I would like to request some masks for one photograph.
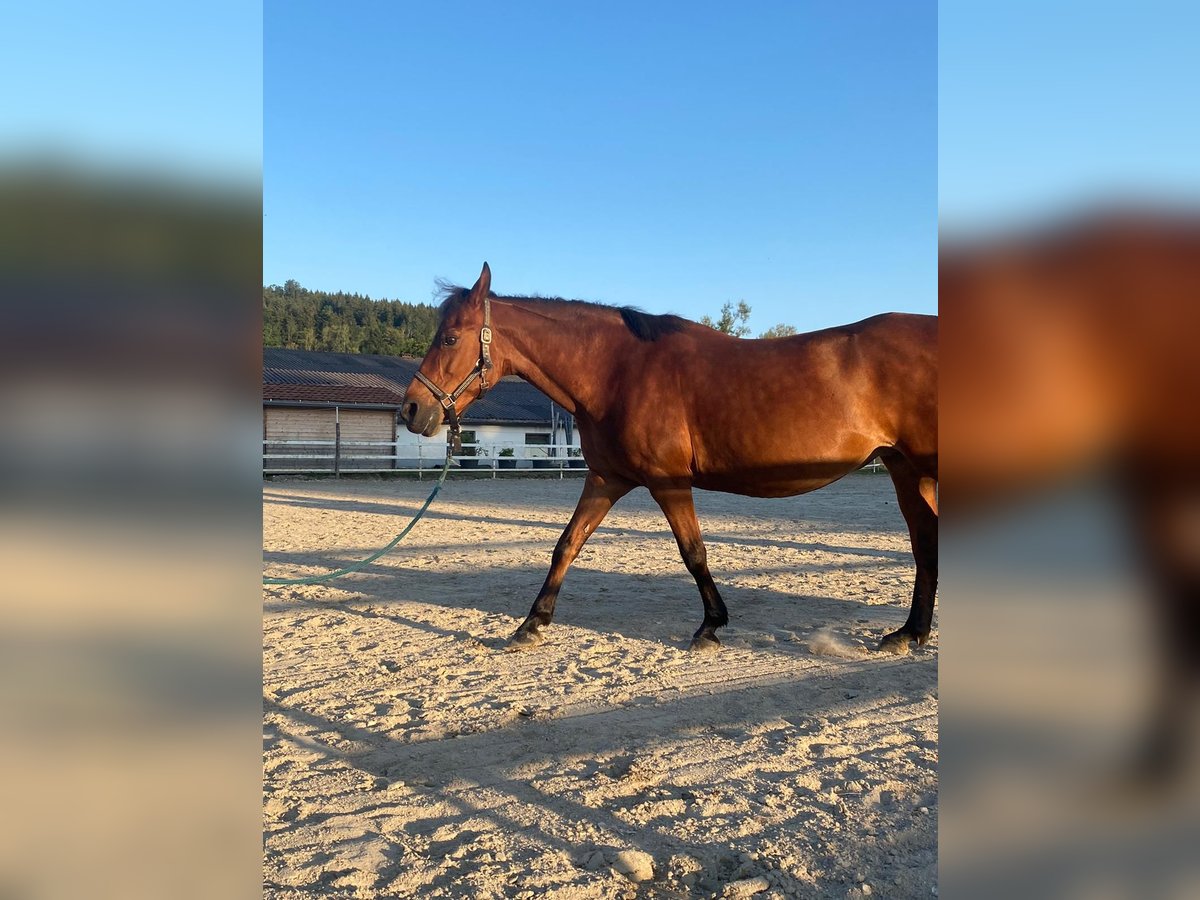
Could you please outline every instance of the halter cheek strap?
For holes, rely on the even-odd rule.
[[[445,411],[449,424],[448,440],[456,453],[461,451],[461,429],[455,405],[457,401],[477,377],[481,379],[477,398],[482,398],[490,387],[487,378],[493,367],[490,351],[493,336],[490,324],[490,298],[484,296],[484,322],[480,332],[481,354],[475,366],[454,391],[447,393],[442,390],[419,370],[415,376],[437,399]]]

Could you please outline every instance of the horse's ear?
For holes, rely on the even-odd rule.
[[[473,302],[480,302],[489,295],[491,274],[487,262],[484,262],[481,273],[470,294],[470,300]]]

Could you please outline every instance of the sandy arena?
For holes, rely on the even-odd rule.
[[[265,897],[517,898],[726,897],[931,897],[937,884],[937,638],[910,657],[883,656],[868,649],[906,618],[914,570],[904,525],[887,475],[862,473],[803,497],[770,501],[696,492],[710,566],[732,616],[718,655],[689,654],[685,649],[702,616],[699,596],[662,515],[644,489],[623,498],[589,542],[567,577],[545,645],[525,653],[504,653],[505,641],[527,613],[582,486],[578,480],[450,480],[425,519],[393,553],[331,585],[267,588],[264,611],[264,761]],[[272,575],[314,574],[358,558],[386,543],[417,509],[431,482],[292,480],[264,484],[265,559]]]

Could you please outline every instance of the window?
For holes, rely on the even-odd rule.
[[[525,433],[524,437],[526,446],[534,446],[538,447],[545,446],[549,446],[551,442],[551,437],[550,433]],[[528,456],[549,456],[548,451],[543,451],[539,453],[529,453]]]
[[[463,445],[462,452],[462,456],[477,456],[477,447],[473,446],[468,446],[476,444],[476,432],[473,430],[464,430],[461,431],[460,440]]]

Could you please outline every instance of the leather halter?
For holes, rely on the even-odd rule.
[[[454,391],[448,393],[442,390],[426,376],[418,370],[415,376],[434,396],[444,409],[449,425],[448,439],[455,453],[461,451],[460,426],[455,404],[477,377],[481,380],[477,398],[482,398],[490,387],[487,380],[488,372],[494,368],[490,352],[493,334],[490,325],[490,299],[486,294],[483,300],[484,308],[484,321],[479,336],[481,348],[480,356],[475,366]]]

